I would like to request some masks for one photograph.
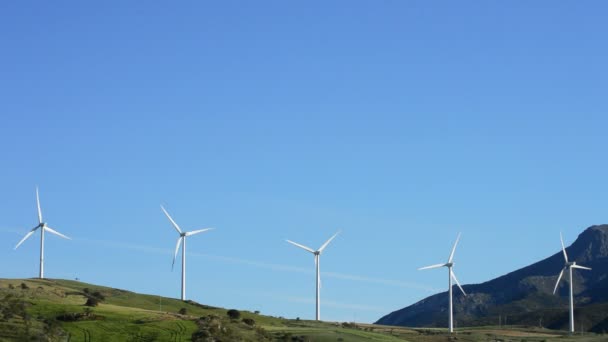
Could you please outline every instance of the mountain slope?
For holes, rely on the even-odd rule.
[[[68,280],[38,279],[0,279],[0,341],[162,341],[273,341],[277,340],[318,341],[402,341],[402,339],[386,332],[371,332],[352,324],[283,319],[244,311],[238,311],[239,317],[226,315],[229,310],[202,305],[191,301],[183,302],[177,299],[141,294],[123,290]],[[92,298],[100,302],[96,307],[84,305]]]
[[[533,264],[484,283],[463,286],[468,295],[464,296],[458,291],[454,291],[454,312],[456,321],[461,325],[473,325],[498,324],[499,317],[508,319],[507,324],[541,325],[562,330],[568,325],[567,312],[568,282],[562,282],[557,295],[551,295],[559,271],[563,266],[563,255],[559,252],[549,257]],[[575,307],[579,308],[578,318],[583,322],[586,330],[593,330],[595,326],[602,327],[601,323],[608,315],[608,225],[591,226],[580,234],[574,243],[566,249],[570,259],[593,269],[592,271],[574,271],[574,279]],[[376,324],[407,326],[445,326],[448,318],[448,300],[447,291],[426,298],[412,305],[389,314],[379,319]],[[584,306],[592,307],[593,311],[584,310]],[[595,331],[602,332],[599,327]],[[580,314],[586,314],[592,319]]]

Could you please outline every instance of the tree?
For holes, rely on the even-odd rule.
[[[241,314],[238,310],[232,309],[231,309],[227,311],[227,315],[233,320],[238,320],[240,318]]]
[[[89,297],[86,302],[85,305],[91,307],[95,307],[99,304],[100,300],[94,297]]]

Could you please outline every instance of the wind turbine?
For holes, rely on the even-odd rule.
[[[437,264],[420,268],[418,269],[421,270],[430,269],[443,267],[447,267],[449,274],[448,278],[449,290],[449,332],[452,333],[453,331],[453,309],[452,278],[465,296],[467,295],[459,283],[452,269],[454,264],[453,260],[455,251],[460,238],[460,233],[459,233],[449,256],[447,263],[441,264]]]
[[[15,246],[15,250],[26,240],[36,232],[39,228],[41,233],[40,248],[40,263],[39,278],[42,279],[44,278],[44,235],[45,231],[59,236],[66,239],[70,239],[70,238],[62,234],[47,226],[47,223],[43,221],[40,204],[38,187],[36,187],[36,197],[38,214],[38,218],[39,224],[30,230],[19,243]]]
[[[182,283],[181,292],[181,300],[185,302],[186,296],[186,237],[208,231],[214,228],[208,228],[187,232],[183,232],[177,224],[172,218],[162,205],[161,206],[162,210],[169,220],[180,236],[177,241],[177,243],[174,255],[172,266],[172,271],[174,266],[174,265],[180,245],[181,245],[183,241],[182,256],[182,278],[181,285]]]
[[[289,243],[305,250],[313,254],[314,256],[316,271],[316,320],[319,321],[320,319],[320,288],[321,284],[320,275],[320,256],[324,250],[329,244],[341,231],[338,231],[330,238],[318,249],[314,250],[308,247],[289,240],[285,240]]]
[[[573,286],[573,282],[572,269],[576,269],[591,270],[591,268],[577,265],[575,261],[570,262],[568,259],[561,232],[560,233],[560,237],[562,248],[563,256],[564,254],[565,264],[560,273],[557,280],[553,293],[554,294],[556,293],[558,286],[565,270],[569,270],[569,323],[570,333],[574,333],[574,317]]]

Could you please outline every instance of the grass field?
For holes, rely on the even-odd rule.
[[[452,337],[443,329],[420,329],[362,324],[292,320],[266,316],[242,311],[239,319],[229,319],[226,309],[210,307],[192,302],[186,302],[176,299],[134,293],[128,291],[67,280],[11,279],[0,279],[0,341],[135,341],[192,341],[194,333],[197,341],[404,341],[426,341],[430,342],[451,341],[582,341],[608,341],[608,337],[598,335],[570,336],[562,332],[521,327],[511,327],[507,330],[494,327],[461,328]],[[89,307],[84,305],[93,294],[103,299],[96,307]],[[159,298],[162,303],[162,312],[159,307]]]

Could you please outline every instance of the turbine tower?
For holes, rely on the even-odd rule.
[[[574,261],[570,262],[568,259],[561,232],[560,233],[560,238],[562,247],[562,251],[564,256],[565,262],[564,266],[559,274],[553,293],[554,295],[556,292],[559,284],[565,270],[569,270],[569,327],[570,333],[574,333],[574,312],[573,289],[573,269],[591,270],[591,268],[578,265]]]
[[[178,238],[173,260],[172,267],[172,271],[174,266],[174,265],[180,245],[181,245],[183,241],[182,256],[182,265],[181,296],[181,300],[184,301],[186,300],[186,237],[211,230],[214,228],[208,228],[187,232],[183,232],[177,224],[172,218],[162,205],[161,206],[162,210],[169,220],[180,236]]]
[[[15,250],[26,240],[36,232],[39,228],[41,233],[40,248],[40,259],[39,278],[44,280],[44,236],[45,231],[59,236],[66,239],[70,239],[70,238],[60,233],[49,227],[48,227],[47,223],[43,221],[41,210],[38,187],[36,187],[36,197],[38,214],[38,218],[39,224],[30,230],[19,243],[15,246]]]
[[[447,263],[441,264],[437,264],[420,268],[418,269],[421,270],[430,269],[443,267],[447,267],[449,272],[448,276],[449,292],[449,332],[453,334],[453,307],[452,278],[465,296],[467,295],[459,283],[452,269],[454,264],[453,260],[455,251],[460,238],[460,233],[459,233],[449,256]]]
[[[316,272],[316,320],[319,321],[320,319],[320,288],[321,284],[320,275],[320,256],[324,250],[329,244],[340,232],[339,231],[330,238],[318,249],[314,250],[308,247],[286,239],[287,242],[305,250],[313,254],[314,256]]]

